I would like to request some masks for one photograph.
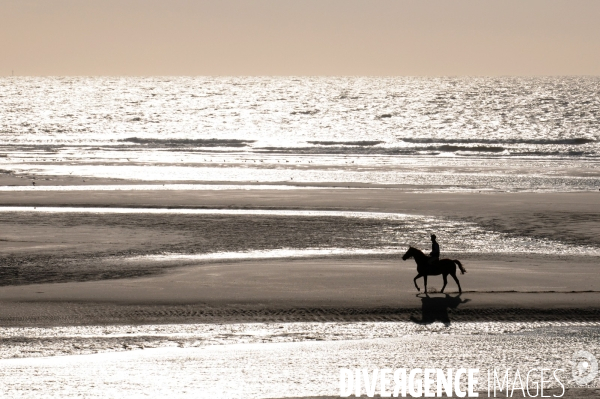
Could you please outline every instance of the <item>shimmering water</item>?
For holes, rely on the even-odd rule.
[[[30,223],[56,225],[65,223],[65,216],[69,219],[67,226],[92,224],[96,228],[105,225],[120,225],[126,228],[132,228],[137,224],[132,216],[139,215],[144,218],[151,214],[161,218],[158,224],[162,227],[175,221],[168,216],[184,215],[186,223],[193,229],[209,230],[216,234],[215,224],[227,226],[231,217],[236,217],[239,223],[229,227],[236,235],[248,238],[234,251],[219,250],[224,244],[209,246],[194,244],[183,253],[174,253],[167,248],[154,254],[130,257],[130,261],[144,262],[153,261],[172,261],[177,262],[228,259],[253,259],[353,255],[397,254],[409,245],[428,247],[429,234],[434,232],[444,241],[444,253],[527,254],[600,256],[600,249],[595,246],[564,243],[556,240],[504,233],[484,228],[474,222],[429,216],[378,212],[300,210],[231,209],[106,208],[63,207],[0,207],[0,220],[11,221],[10,214],[22,213],[18,220],[22,227]],[[269,225],[268,230],[274,230],[278,226],[294,225],[271,235],[266,230],[260,234],[265,236],[263,241],[250,240],[248,236],[258,232],[259,226],[255,226],[248,232],[244,226],[251,222],[247,217],[254,217],[253,221]],[[358,235],[354,240],[324,240],[325,236],[343,236],[348,237]],[[323,234],[319,240],[306,239],[315,236],[314,228]],[[291,239],[280,241],[276,239],[289,234]],[[84,217],[83,222],[76,222],[76,217]],[[354,219],[366,222],[366,224],[354,223]],[[126,217],[114,220],[113,215]],[[197,226],[193,222],[206,223]],[[175,224],[181,230],[185,227]]]
[[[0,78],[0,167],[8,172],[136,179],[151,181],[241,182],[366,183],[422,187],[427,190],[572,191],[597,189],[600,184],[600,79],[593,78],[204,78],[31,78]]]
[[[450,326],[435,324],[424,326],[408,323],[291,323],[208,325],[170,325],[1,329],[5,344],[0,354],[0,390],[22,397],[133,397],[141,395],[145,397],[259,398],[304,397],[320,395],[339,396],[339,368],[454,368],[467,367],[480,369],[478,388],[486,392],[486,370],[511,368],[511,376],[517,368],[523,375],[533,368],[563,369],[560,375],[561,382],[568,387],[577,386],[573,380],[571,359],[574,352],[583,349],[598,355],[598,329],[596,323],[454,323]],[[598,378],[587,386],[598,387]],[[545,386],[558,388],[555,382]]]

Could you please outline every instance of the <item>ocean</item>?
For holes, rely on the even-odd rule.
[[[597,191],[600,186],[600,77],[478,78],[274,77],[0,77],[0,168],[5,173],[42,177],[41,183],[51,175],[128,179],[147,184],[169,183],[270,185],[399,187],[412,191]]]

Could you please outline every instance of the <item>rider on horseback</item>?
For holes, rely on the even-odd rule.
[[[432,233],[431,237],[432,245],[432,250],[430,254],[429,263],[429,265],[433,265],[437,263],[439,260],[440,254],[440,250],[439,245],[436,240],[436,235]]]
[[[442,275],[444,284],[440,292],[443,293],[447,283],[447,276],[450,275],[455,281],[461,294],[462,290],[456,274],[457,266],[462,275],[467,272],[460,261],[455,259],[441,259],[437,260],[435,265],[431,265],[431,259],[437,259],[427,255],[420,250],[411,246],[402,257],[403,261],[413,257],[417,264],[417,269],[418,275],[413,279],[416,289],[420,290],[416,282],[417,278],[424,277],[425,292],[427,292],[427,276]],[[439,257],[439,247],[435,240],[434,234],[432,237],[432,243],[433,250],[431,254],[434,255],[437,248],[437,254]]]

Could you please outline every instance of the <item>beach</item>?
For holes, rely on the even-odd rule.
[[[461,295],[451,278],[444,294],[440,293],[441,277],[429,277],[427,296],[412,285],[417,268],[413,260],[400,259],[407,248],[403,244],[378,253],[320,253],[297,256],[269,254],[267,245],[252,234],[274,234],[266,242],[285,247],[288,240],[307,248],[348,228],[366,232],[377,227],[369,217],[346,222],[333,214],[246,214],[246,210],[267,211],[369,212],[383,214],[416,215],[475,222],[505,232],[588,247],[598,245],[600,234],[594,215],[598,193],[416,193],[395,189],[323,188],[280,190],[265,188],[151,191],[124,188],[119,190],[58,191],[0,191],[0,213],[5,227],[0,243],[5,262],[11,260],[20,273],[6,274],[0,292],[0,320],[4,329],[3,373],[6,389],[16,389],[15,373],[24,367],[55,380],[53,392],[90,394],[96,379],[83,381],[77,390],[71,382],[79,361],[128,376],[115,383],[120,396],[127,394],[126,386],[137,380],[143,392],[154,386],[138,373],[166,373],[158,386],[182,396],[217,397],[305,397],[309,391],[328,398],[337,391],[337,367],[361,366],[368,359],[375,364],[419,365],[419,361],[391,363],[385,353],[411,353],[399,348],[398,336],[420,345],[421,358],[430,364],[458,367],[452,356],[440,358],[426,354],[443,337],[457,354],[465,351],[462,340],[476,346],[494,339],[496,354],[480,347],[471,361],[482,369],[495,365],[495,359],[524,369],[542,364],[560,366],[574,346],[592,350],[600,321],[600,282],[597,272],[598,256],[591,254],[451,253],[451,258],[460,258],[468,273],[458,275],[463,291]],[[244,374],[236,377],[211,361],[225,356],[223,362],[239,362],[241,352],[256,360],[260,375]],[[223,251],[263,250],[254,256],[211,258],[195,252],[194,247],[216,245]],[[190,371],[185,391],[168,384],[183,358]],[[272,356],[301,356],[302,362],[280,374],[264,371],[284,365]],[[542,356],[535,361],[518,351],[511,360],[499,353],[525,344]],[[320,369],[307,368],[309,353],[324,353],[327,360]],[[571,382],[566,397],[594,397],[596,391],[582,390]],[[352,234],[346,232],[344,241],[331,241],[332,246],[353,245]],[[163,210],[203,210],[199,215],[163,213]],[[583,341],[577,344],[566,340],[574,330]],[[44,379],[35,379],[38,389],[48,389]],[[286,237],[282,230],[294,226],[294,236]],[[289,385],[292,377],[311,384]],[[560,354],[548,351],[547,339]],[[228,377],[242,385],[229,385]],[[46,208],[57,208],[56,212],[42,212]],[[223,383],[207,385],[213,379]]]
[[[401,257],[407,248],[401,247],[385,253],[363,254],[317,254],[311,257],[248,259],[194,259],[189,248],[207,244],[203,229],[211,228],[211,236],[219,233],[213,224],[197,226],[197,230],[183,226],[185,222],[172,215],[149,215],[150,219],[165,218],[157,225],[149,225],[146,216],[118,214],[101,224],[88,213],[61,214],[55,219],[33,212],[2,212],[3,225],[19,225],[19,230],[4,230],[2,245],[4,254],[11,253],[13,262],[30,263],[36,272],[28,276],[26,267],[21,267],[20,275],[12,277],[14,283],[0,288],[0,300],[6,303],[16,302],[37,312],[48,305],[59,320],[67,316],[60,311],[60,303],[75,304],[79,307],[118,306],[147,308],[149,322],[161,321],[151,310],[153,306],[174,307],[168,322],[177,322],[177,307],[189,307],[181,319],[192,320],[196,311],[200,323],[206,308],[218,315],[222,308],[224,320],[253,319],[241,312],[236,316],[235,306],[274,321],[287,321],[273,316],[283,310],[290,312],[290,320],[364,317],[400,320],[423,306],[412,281],[417,272],[414,260],[402,261]],[[242,190],[170,191],[168,197],[162,192],[136,191],[80,191],[0,192],[0,206],[3,211],[18,204],[25,207],[63,207],[86,208],[91,212],[99,208],[300,210],[389,212],[475,220],[482,225],[492,225],[504,231],[588,245],[600,243],[600,232],[594,219],[598,193],[439,194],[407,193],[394,189],[370,190],[319,189],[291,190]],[[464,253],[460,258],[468,272],[460,276],[467,301],[455,311],[469,313],[466,319],[476,321],[478,308],[488,321],[497,318],[576,317],[577,313],[567,312],[562,317],[551,309],[579,309],[584,320],[597,318],[600,281],[596,272],[597,256],[567,254],[553,257],[526,253],[498,254]],[[249,230],[258,228],[247,220],[227,229],[217,237],[219,248],[249,250],[247,241],[256,240],[254,245],[261,248],[262,241],[255,239]],[[290,216],[282,223],[286,229],[295,222],[295,235],[276,245],[285,246],[288,239],[297,245],[305,239],[310,246],[313,223],[304,227],[297,217]],[[28,318],[9,306],[1,306],[4,317]],[[173,247],[189,255],[153,257],[157,249],[174,253]],[[429,277],[429,288],[441,290],[441,277]],[[281,222],[266,218],[267,230],[280,228]],[[450,278],[446,292],[456,296],[458,288]],[[325,235],[340,233],[328,223]],[[295,309],[313,309],[314,313],[296,314]],[[120,322],[129,322],[124,310],[123,320],[108,318]],[[87,323],[84,316],[73,323]],[[220,320],[215,316],[205,316],[211,321]],[[126,226],[120,226],[118,220],[126,220]],[[343,224],[341,228],[362,228]]]
[[[599,357],[600,295],[600,204],[598,156],[596,78],[437,79],[355,78],[36,78],[1,80],[4,142],[0,146],[0,393],[15,397],[95,397],[339,398],[340,368],[479,369],[477,391],[486,398],[492,370],[531,371],[560,370],[560,384],[553,380],[546,392],[561,398],[598,397],[599,379],[582,384],[576,375],[583,363],[574,358],[581,351]],[[451,276],[443,293],[441,275],[415,281],[416,260],[401,258],[411,246],[429,254],[431,233],[437,235],[443,258],[457,259],[467,271],[457,274],[461,290]]]

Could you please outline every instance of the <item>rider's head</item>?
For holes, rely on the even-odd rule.
[[[434,234],[431,235],[431,240],[434,241],[436,240],[436,235]]]

